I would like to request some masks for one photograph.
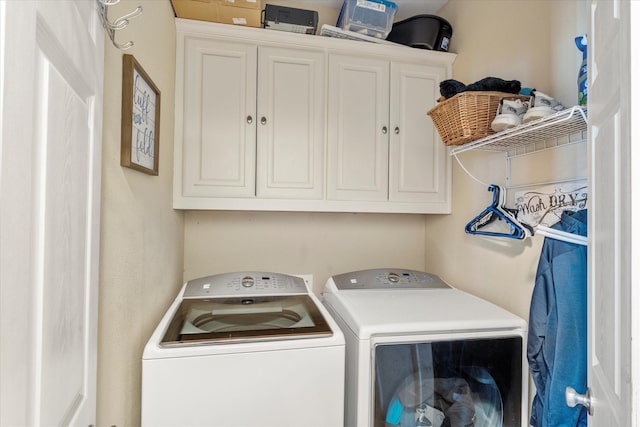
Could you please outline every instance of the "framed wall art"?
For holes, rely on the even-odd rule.
[[[121,165],[153,175],[159,175],[159,137],[161,93],[143,68],[132,55],[123,54],[122,106],[121,143]]]

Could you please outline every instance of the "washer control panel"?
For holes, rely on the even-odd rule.
[[[332,277],[337,289],[343,290],[364,289],[443,289],[452,288],[449,285],[437,276],[429,273],[405,269],[371,269],[341,274]]]
[[[248,295],[278,295],[307,294],[308,290],[303,279],[299,277],[276,273],[262,272],[237,272],[208,276],[191,280],[187,282],[183,296],[185,298],[230,297]]]

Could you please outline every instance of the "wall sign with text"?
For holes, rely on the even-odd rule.
[[[528,224],[535,225],[540,224],[549,227],[559,221],[563,211],[577,211],[587,208],[587,198],[588,194],[587,179],[562,183],[538,187],[533,190],[521,191],[515,192],[515,206],[518,211],[517,216],[518,219]]]
[[[153,175],[158,175],[159,153],[160,101],[161,97],[160,92],[148,75],[132,55],[124,54],[123,60],[122,105],[121,165]]]

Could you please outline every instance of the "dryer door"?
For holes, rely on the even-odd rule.
[[[191,299],[183,300],[168,327],[160,346],[168,347],[262,340],[307,338],[332,335],[331,329],[313,301],[308,295],[292,295],[284,296]]]
[[[388,343],[375,345],[374,356],[375,381],[374,390],[373,417],[375,427],[462,426],[489,427],[522,426],[522,406],[523,388],[522,373],[523,341],[521,336],[484,338],[454,339],[444,341],[428,340],[420,342]]]

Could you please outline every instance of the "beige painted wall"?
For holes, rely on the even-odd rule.
[[[577,74],[581,59],[580,54],[574,45],[573,38],[586,32],[588,24],[586,2],[579,0],[550,1],[546,0],[450,0],[439,13],[451,23],[454,30],[451,48],[458,56],[453,68],[454,78],[469,84],[487,76],[521,80],[523,87],[533,87],[555,97],[567,106],[577,104]],[[542,240],[540,236],[523,241],[466,235],[463,227],[490,203],[491,195],[484,184],[479,184],[466,174],[454,160],[452,215],[434,215],[426,217],[426,269],[440,275],[456,286],[496,303],[527,319],[530,301]],[[506,166],[503,154],[468,152],[459,156],[463,164],[472,174],[485,183],[505,184]],[[586,147],[579,143],[575,148],[584,152],[562,154],[574,169],[573,176],[586,176]],[[523,182],[541,182],[543,173],[535,172],[549,169],[553,156],[561,155],[553,150],[537,161],[540,167],[530,169],[530,176],[517,176]],[[513,206],[513,192],[508,192],[507,206]]]
[[[351,214],[337,214],[204,212],[188,213],[185,218],[185,279],[223,271],[252,268],[257,264],[281,271],[315,273],[315,292],[320,292],[327,277],[333,274],[361,268],[397,265],[393,260],[413,259],[417,253],[424,253],[424,261],[410,262],[412,268],[423,268],[439,274],[454,285],[486,298],[527,319],[530,294],[541,245],[541,238],[524,241],[503,240],[493,241],[464,234],[464,225],[488,204],[490,197],[485,186],[471,180],[454,161],[453,176],[453,214],[420,216],[402,215],[374,215],[375,221],[353,221]],[[582,0],[450,0],[440,12],[454,27],[451,50],[458,54],[454,67],[454,77],[468,84],[487,76],[521,80],[523,87],[534,87],[556,97],[568,106],[577,98],[576,80],[580,57],[573,44],[573,37],[586,31],[586,9]],[[484,182],[505,184],[505,163],[503,154],[467,153],[460,156],[462,163]],[[274,223],[278,228],[277,236],[287,236],[290,247],[279,243],[278,252],[269,254],[268,260],[256,255],[256,245],[271,245]],[[372,242],[371,254],[364,254],[352,238],[343,239],[345,223],[353,234]],[[413,237],[409,244],[390,246],[384,241],[396,241],[403,232]],[[251,243],[245,260],[236,242],[244,240]],[[305,236],[322,236],[311,246]],[[415,243],[423,234],[425,246],[419,249]],[[531,28],[547,28],[552,23],[550,31],[531,31]],[[331,248],[345,248],[333,255]],[[212,241],[224,242],[224,246],[212,245]],[[311,225],[305,224],[310,218],[315,222]],[[309,264],[308,271],[299,270]],[[585,163],[576,168],[584,170]],[[541,159],[542,168],[547,162]]]
[[[389,266],[403,268],[423,269],[425,257],[425,237],[423,216],[416,215],[271,212],[188,212],[185,216],[185,280],[229,271],[262,270],[295,274],[314,274],[314,292],[320,293],[327,279],[334,274],[363,269]]]
[[[489,193],[453,164],[453,215],[429,215],[247,212],[175,212],[171,207],[173,144],[173,102],[175,61],[173,14],[168,0],[124,0],[111,11],[112,20],[142,4],[144,15],[131,21],[130,27],[117,35],[120,42],[134,40],[136,44],[131,50],[162,92],[160,176],[152,177],[119,166],[122,53],[106,42],[103,154],[103,183],[98,380],[98,425],[123,427],[140,425],[141,357],[144,345],[184,279],[222,272],[252,269],[314,274],[314,292],[319,293],[330,275],[352,270],[388,266],[422,269],[435,272],[456,286],[486,298],[526,318],[541,242],[539,238],[525,242],[493,241],[465,235],[462,227],[489,203]],[[570,35],[586,28],[586,22],[572,15],[581,0],[450,0],[440,14],[453,24],[452,51],[458,53],[453,76],[468,83],[489,75],[522,80],[524,85],[550,92],[566,103],[571,103],[579,58],[572,46],[556,45],[563,31]],[[471,153],[460,156],[467,167],[486,182],[504,183],[504,161],[501,155]],[[559,27],[549,33],[543,30],[547,21]],[[336,20],[321,14],[321,22]]]
[[[152,331],[178,291],[182,279],[183,257],[183,214],[172,209],[173,144],[175,51],[175,33],[172,8],[168,0],[123,0],[119,5],[110,8],[109,15],[112,21],[142,4],[143,16],[131,20],[127,29],[117,33],[117,41],[123,43],[132,40],[136,43],[127,53],[133,54],[161,91],[160,159],[159,176],[151,176],[120,166],[120,140],[122,73],[122,52],[115,48],[106,36],[105,47],[104,121],[103,127],[102,216],[99,309],[98,402],[97,422],[99,426],[136,426],[140,424],[141,367],[142,350]]]
[[[314,277],[314,291],[320,294],[326,281],[331,275],[355,270],[388,266],[418,269],[423,270],[426,256],[424,242],[425,236],[424,217],[419,215],[402,215],[322,213],[220,212],[187,212],[185,216],[185,280],[216,273],[243,270],[266,270],[289,273],[311,273]],[[335,25],[338,13],[337,9],[314,7],[319,13],[318,29],[324,23]],[[303,8],[309,8],[304,2],[274,0],[267,3]]]

